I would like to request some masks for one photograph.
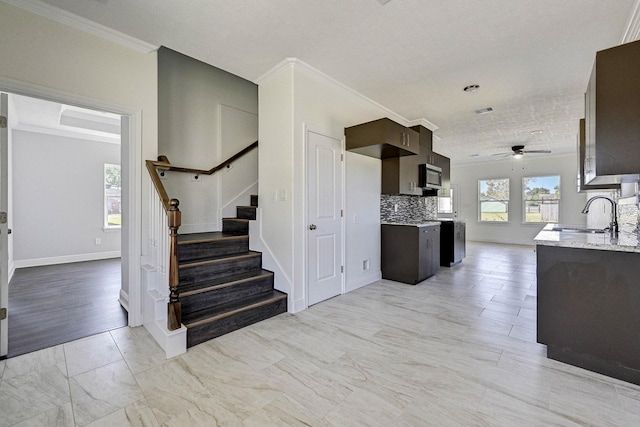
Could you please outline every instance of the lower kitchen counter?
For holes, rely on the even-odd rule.
[[[640,341],[637,336],[640,325],[640,250],[631,244],[638,239],[635,235],[624,236],[624,240],[612,238],[608,233],[588,233],[552,231],[555,226],[548,226],[536,236],[537,270],[537,342],[547,345],[547,357],[636,384],[640,385]]]
[[[382,223],[381,228],[381,256],[382,278],[414,285],[434,275],[440,267],[440,222],[426,222],[424,223]]]

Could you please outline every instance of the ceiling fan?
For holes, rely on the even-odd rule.
[[[525,145],[515,145],[511,147],[512,152],[497,153],[492,156],[507,156],[509,155],[516,159],[522,158],[524,154],[536,153],[538,154],[549,153],[552,151],[548,150],[525,150]]]

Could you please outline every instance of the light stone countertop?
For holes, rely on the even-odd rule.
[[[422,227],[440,225],[440,221],[428,220],[424,221],[420,221],[392,222],[381,222],[381,225],[392,225],[409,226]]]
[[[611,237],[608,232],[602,233],[587,233],[567,231],[553,231],[552,228],[571,228],[573,226],[554,224],[547,224],[538,234],[534,239],[535,244],[540,245],[602,250],[628,252],[636,252],[640,253],[640,247],[637,234],[628,232],[620,231],[617,239]],[[585,228],[576,226],[574,228]]]

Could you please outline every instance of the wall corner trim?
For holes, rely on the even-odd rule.
[[[1,1],[8,4],[68,26],[81,31],[92,34],[99,37],[125,46],[131,49],[144,53],[148,53],[157,50],[158,46],[143,41],[85,18],[79,16],[39,0],[0,0]]]

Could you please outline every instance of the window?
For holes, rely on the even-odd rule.
[[[523,201],[524,223],[557,223],[559,219],[560,185],[560,176],[545,176],[541,177],[523,177]]]
[[[447,191],[442,189],[439,193],[443,193],[443,195],[438,195],[438,214],[448,214],[453,213],[453,187]]]
[[[120,165],[108,164],[104,164],[104,198],[105,202],[104,217],[104,228],[121,228],[121,169]]]
[[[509,204],[509,178],[499,179],[479,180],[479,222],[508,222]]]

